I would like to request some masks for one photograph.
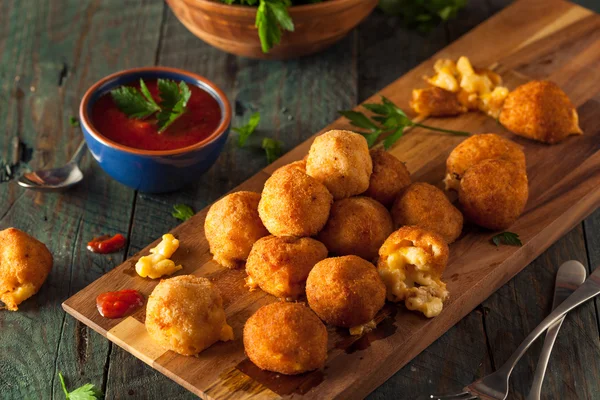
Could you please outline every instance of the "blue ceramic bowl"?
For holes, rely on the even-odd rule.
[[[215,84],[203,77],[183,70],[163,67],[148,67],[125,70],[106,77],[95,84],[86,92],[81,102],[79,113],[82,130],[90,152],[105,172],[120,183],[142,192],[155,193],[174,191],[194,181],[213,165],[223,148],[229,133],[232,114],[230,105],[226,96]],[[102,95],[119,86],[137,82],[141,79],[153,79],[162,78],[183,81],[191,85],[195,85],[210,93],[217,101],[223,113],[219,126],[209,137],[194,145],[179,149],[163,151],[152,151],[136,149],[119,144],[105,137],[95,129],[90,117],[93,105]]]

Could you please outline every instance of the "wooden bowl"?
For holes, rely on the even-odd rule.
[[[211,45],[227,52],[246,57],[268,59],[286,59],[310,54],[323,50],[338,41],[370,14],[377,4],[379,0],[330,0],[320,3],[290,7],[289,11],[295,26],[295,32],[284,32],[280,44],[272,48],[269,53],[263,53],[255,25],[256,7],[229,5],[212,0],[166,0],[175,15],[193,34]]]

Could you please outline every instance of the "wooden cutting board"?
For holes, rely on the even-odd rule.
[[[212,399],[338,398],[345,399],[362,398],[412,359],[534,259],[600,205],[600,16],[578,6],[558,0],[517,1],[387,87],[367,101],[378,102],[380,93],[407,109],[412,88],[424,86],[421,76],[431,73],[433,62],[440,57],[455,59],[462,55],[468,56],[476,66],[494,66],[510,89],[530,79],[551,79],[564,89],[578,109],[583,136],[571,137],[561,144],[551,146],[529,141],[510,134],[492,119],[481,114],[471,113],[455,118],[427,120],[430,124],[477,133],[496,132],[514,140],[525,148],[530,186],[530,197],[525,212],[510,230],[519,233],[524,243],[524,247],[494,246],[489,243],[492,233],[468,225],[461,239],[450,246],[451,259],[444,275],[451,297],[440,316],[430,320],[408,311],[402,306],[386,305],[378,317],[381,321],[377,329],[360,338],[351,338],[344,330],[329,328],[329,353],[325,369],[295,377],[288,377],[259,370],[245,358],[241,339],[243,324],[256,309],[276,299],[260,291],[248,292],[244,287],[244,270],[225,270],[211,260],[203,229],[206,208],[171,232],[182,242],[173,259],[184,266],[183,273],[210,277],[222,293],[228,320],[234,331],[237,340],[213,345],[196,357],[185,357],[159,348],[147,335],[144,324],[145,310],[140,310],[130,317],[118,320],[104,319],[96,311],[95,298],[99,293],[129,288],[136,289],[148,296],[158,282],[136,276],[134,266],[139,256],[147,254],[152,244],[63,303],[67,312],[151,366],[203,398]],[[399,141],[390,151],[407,165],[415,181],[422,180],[441,186],[447,155],[463,138],[414,129]],[[264,182],[277,167],[304,157],[312,141],[308,140],[235,189],[260,192]],[[345,120],[340,119],[324,129],[351,128]]]

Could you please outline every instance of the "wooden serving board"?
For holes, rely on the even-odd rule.
[[[161,349],[147,335],[144,324],[145,310],[140,310],[130,317],[119,320],[104,319],[96,310],[95,297],[102,292],[133,288],[148,296],[158,281],[141,278],[135,274],[134,266],[139,256],[147,254],[152,244],[63,303],[67,312],[151,366],[203,398],[212,399],[338,398],[343,399],[362,398],[417,355],[596,208],[600,203],[600,17],[588,10],[560,0],[517,1],[368,100],[375,103],[382,94],[407,109],[412,88],[424,86],[421,76],[431,73],[433,62],[442,57],[455,59],[462,55],[468,56],[476,66],[495,66],[510,89],[530,79],[550,79],[559,84],[568,94],[578,109],[584,135],[571,137],[561,144],[551,146],[526,140],[510,134],[492,119],[475,112],[455,118],[427,120],[430,124],[477,133],[494,132],[510,137],[525,148],[530,186],[530,197],[525,212],[510,230],[519,233],[524,243],[523,247],[494,246],[489,243],[492,233],[467,225],[463,236],[451,246],[451,259],[444,275],[451,297],[440,316],[430,320],[408,311],[402,306],[386,305],[378,317],[381,321],[377,329],[360,338],[352,338],[344,330],[329,328],[329,354],[325,369],[295,377],[288,377],[259,370],[245,358],[241,339],[244,322],[261,306],[276,300],[262,291],[248,292],[244,287],[245,271],[223,269],[211,260],[203,229],[206,209],[172,231],[182,244],[173,259],[184,266],[182,273],[209,277],[222,292],[228,323],[233,327],[236,340],[214,345],[196,357],[186,357]],[[414,129],[399,141],[390,152],[407,164],[414,181],[423,180],[440,186],[448,154],[463,138]],[[264,182],[277,167],[304,157],[312,141],[308,140],[234,190],[261,191]],[[345,120],[341,119],[324,129],[351,128]]]

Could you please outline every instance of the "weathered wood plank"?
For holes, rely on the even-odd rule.
[[[64,194],[40,194],[24,191],[13,182],[0,185],[0,228],[14,226],[28,232],[47,244],[54,257],[54,268],[47,281],[36,296],[22,304],[18,312],[0,311],[0,329],[4,338],[0,343],[0,390],[4,399],[63,397],[56,371],[63,371],[70,386],[75,387],[90,381],[101,386],[110,343],[83,325],[66,316],[59,306],[63,300],[109,270],[124,259],[125,251],[109,256],[93,255],[86,251],[86,242],[94,236],[105,232],[127,234],[134,192],[109,179],[87,156],[82,165],[86,178],[79,186]],[[7,141],[16,133],[33,151],[32,167],[60,165],[68,160],[82,138],[80,130],[69,125],[69,116],[76,115],[80,99],[86,89],[98,79],[116,70],[141,63],[152,63],[154,59],[152,52],[158,42],[158,32],[152,28],[160,23],[162,5],[148,1],[123,9],[121,2],[75,1],[38,2],[30,1],[9,1],[0,3],[0,75],[2,82],[0,89],[0,121],[10,134],[0,136],[2,156],[7,157]]]

